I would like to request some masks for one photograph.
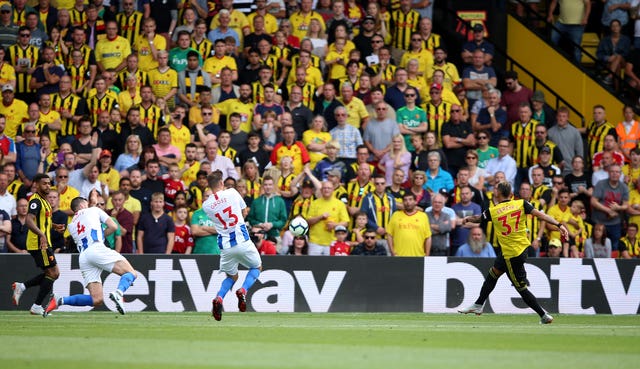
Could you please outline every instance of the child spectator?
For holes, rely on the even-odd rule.
[[[347,228],[343,226],[339,225],[340,226],[335,227],[334,231],[336,240],[331,243],[330,248],[330,256],[346,256],[350,255],[351,248],[348,242],[346,241],[348,233]]]
[[[175,210],[175,236],[174,246],[172,250],[172,254],[191,254],[194,245],[194,241],[191,230],[188,224],[188,219],[189,215],[188,208],[184,205],[176,205]]]
[[[592,236],[586,240],[584,249],[585,251],[584,258],[610,258],[611,256],[612,247],[611,240],[607,236],[606,227],[602,224],[596,224],[593,228],[593,232]]]
[[[334,45],[335,45],[335,50],[329,51],[326,57],[325,62],[329,69],[329,80],[334,81],[338,81],[346,76],[346,65],[348,61],[349,55],[345,50],[346,40],[345,38],[336,38]]]
[[[276,113],[273,111],[266,111],[263,116],[264,120],[262,123],[262,133],[264,144],[264,149],[268,151],[272,151],[277,141],[276,130],[275,124],[277,117]]]
[[[582,215],[585,209],[581,200],[575,200],[571,203],[570,210],[570,214],[565,224],[569,232],[569,240],[563,246],[563,253],[564,257],[571,257],[576,258],[581,257],[577,246],[578,242],[582,240],[585,230],[584,221],[583,223]]]
[[[349,236],[349,243],[352,248],[364,241],[363,234],[366,229],[368,221],[368,217],[366,213],[362,211],[358,211],[353,215],[354,221],[354,226]]]
[[[177,193],[187,191],[185,184],[181,181],[181,172],[180,168],[178,164],[169,164],[169,174],[163,176],[164,185],[165,205],[165,211],[169,212],[173,210],[175,206],[175,201]]]

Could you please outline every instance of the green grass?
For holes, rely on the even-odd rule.
[[[581,368],[638,368],[640,359],[640,322],[637,316],[558,316],[552,325],[540,326],[536,314],[513,315],[391,314],[352,313],[344,314],[225,313],[220,323],[204,313],[137,313],[121,316],[109,312],[69,313],[54,312],[53,316],[44,319],[24,312],[0,312],[0,363],[3,368],[92,368],[305,368],[399,368],[406,369],[428,368]]]

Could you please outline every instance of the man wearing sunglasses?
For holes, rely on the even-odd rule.
[[[363,236],[364,240],[363,242],[355,246],[350,255],[375,256],[386,256],[388,255],[384,247],[377,241],[376,231],[370,228],[365,231]]]

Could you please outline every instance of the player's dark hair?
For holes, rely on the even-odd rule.
[[[43,179],[50,179],[50,178],[47,174],[43,173],[37,173],[32,181],[38,183],[39,182]]]
[[[87,201],[85,198],[81,197],[75,197],[71,202],[70,207],[73,212],[76,212],[81,204]]]
[[[223,179],[223,175],[221,171],[220,170],[216,170],[212,172],[207,176],[207,179],[210,189],[218,188]]]

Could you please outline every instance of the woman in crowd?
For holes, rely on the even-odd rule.
[[[316,164],[326,156],[326,144],[333,139],[327,130],[326,121],[323,116],[319,115],[313,118],[310,129],[305,131],[303,134],[302,140],[306,147],[309,153],[311,169],[315,168]]]
[[[593,226],[592,237],[588,238],[585,243],[584,250],[584,258],[611,258],[611,253],[612,249],[611,240],[607,236],[606,227],[602,224],[597,224]]]
[[[323,59],[327,52],[327,45],[328,47],[327,39],[321,24],[319,20],[315,19],[311,19],[307,32],[306,39],[309,39],[312,43],[313,47],[312,50],[312,54],[317,56]]]
[[[398,134],[392,138],[391,147],[390,151],[384,154],[378,165],[378,169],[385,173],[385,179],[388,184],[392,183],[393,174],[395,169],[401,169],[405,174],[403,181],[407,181],[409,169],[411,162],[411,153],[406,148],[402,134]]]
[[[142,151],[142,144],[139,137],[136,135],[130,135],[126,140],[124,154],[119,155],[114,166],[114,169],[121,173],[122,176],[127,176],[128,174],[127,170],[135,165],[139,162]]]
[[[423,188],[426,182],[426,173],[421,170],[417,170],[413,172],[411,179],[411,186],[409,189],[416,197],[416,202],[418,207],[423,211],[430,206],[431,202],[429,192]]]
[[[449,170],[448,169],[447,159],[445,155],[441,145],[438,141],[435,132],[431,131],[425,134],[425,145],[424,143],[426,154],[427,154],[433,151],[437,152],[439,154],[441,159],[441,163],[440,167],[445,170]],[[425,162],[426,164],[426,159]]]
[[[469,149],[466,154],[465,161],[466,165],[469,170],[469,184],[474,187],[480,191],[484,191],[484,179],[486,176],[486,171],[483,169],[478,167],[479,157],[478,153],[473,149]],[[487,133],[482,133],[485,135]]]

